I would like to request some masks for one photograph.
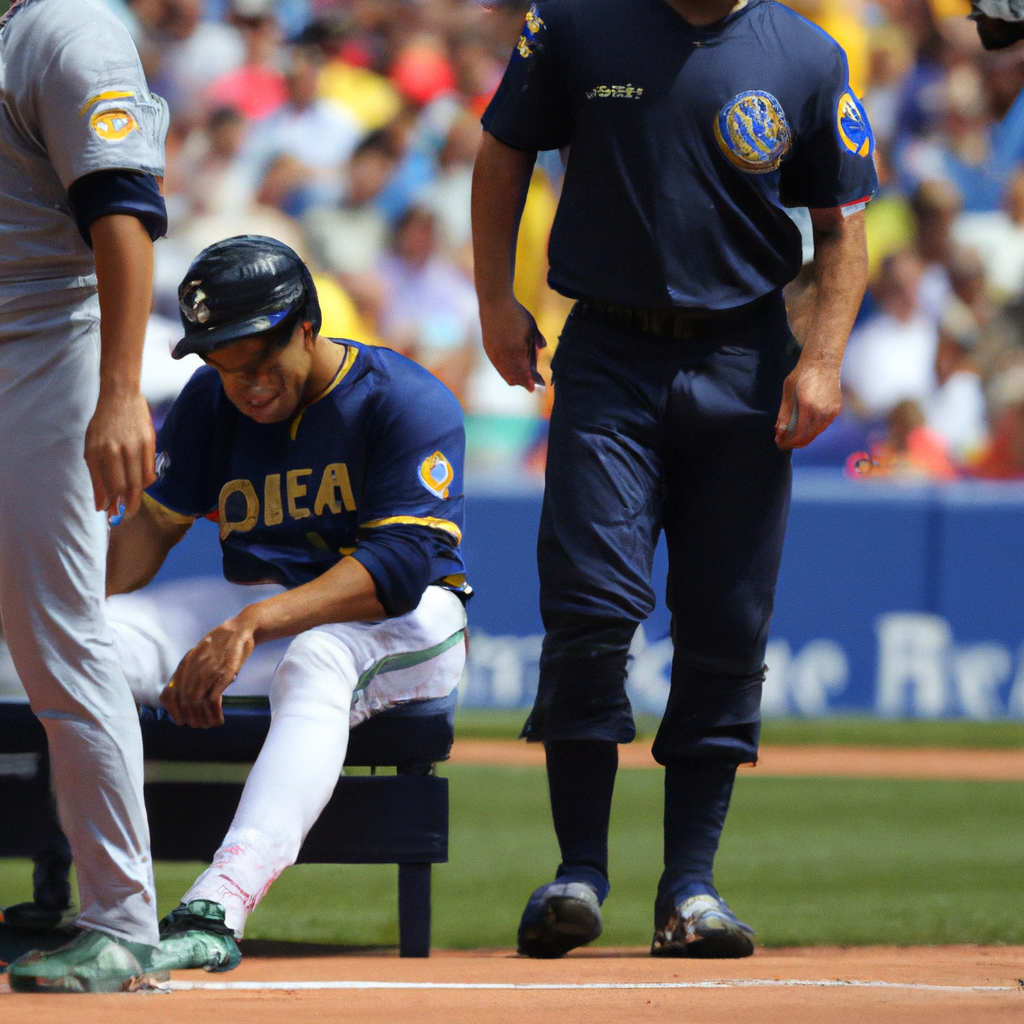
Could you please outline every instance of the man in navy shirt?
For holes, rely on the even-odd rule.
[[[523,735],[545,743],[552,810],[562,858],[555,881],[535,891],[519,928],[519,950],[534,957],[559,956],[601,934],[600,906],[608,892],[607,831],[619,744],[636,735],[624,686],[630,639],[654,605],[650,568],[658,535],[665,529],[670,559],[668,590],[675,646],[669,703],[653,749],[665,772],[665,866],[656,897],[654,955],[741,957],[753,952],[753,930],[738,920],[713,887],[712,866],[738,765],[757,758],[763,660],[789,504],[791,449],[809,444],[839,413],[842,352],[865,286],[867,263],[862,210],[876,189],[871,130],[849,83],[845,55],[831,38],[774,0],[547,0],[532,7],[504,78],[483,119],[485,133],[475,169],[473,207],[476,274],[485,349],[507,383],[534,388],[536,349],[545,343],[530,315],[516,302],[511,285],[518,218],[537,150],[569,151],[564,184],[550,240],[550,283],[576,302],[552,365],[555,391],[538,555],[545,634],[538,695]],[[809,206],[815,234],[814,285],[794,319],[803,348],[791,332],[780,291],[801,269],[801,237],[784,207]]]
[[[113,529],[108,564],[108,592],[121,595],[145,585],[198,517],[218,522],[227,580],[240,584],[278,583],[286,590],[245,606],[205,635],[175,645],[169,624],[184,617],[173,609],[108,602],[115,645],[137,702],[165,706],[177,723],[202,728],[223,723],[221,696],[259,643],[294,636],[269,685],[272,725],[224,842],[207,869],[161,926],[158,969],[234,967],[246,918],[281,871],[294,862],[303,841],[335,788],[345,757],[350,726],[397,703],[448,696],[464,670],[467,585],[462,557],[464,431],[461,410],[453,395],[427,371],[390,350],[321,337],[318,299],[309,272],[292,249],[268,237],[242,236],[214,244],[196,258],[178,292],[185,332],[174,355],[196,352],[206,361],[175,402],[157,438],[157,480],[146,491],[141,512]]]

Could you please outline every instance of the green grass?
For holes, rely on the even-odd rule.
[[[893,720],[850,716],[824,719],[765,719],[762,730],[762,742],[769,744],[802,744],[873,745],[891,747],[941,747],[995,749],[1024,747],[1024,722],[982,722],[963,720]],[[496,711],[460,707],[456,717],[456,739],[514,739],[518,736],[527,715],[525,710]],[[657,730],[659,720],[652,716],[637,716],[637,730],[639,738],[652,739]]]
[[[1024,844],[1021,839],[1024,784],[1001,783],[754,778],[745,776],[738,783],[717,866],[718,886],[765,945],[895,943],[1024,943]],[[451,862],[434,869],[434,944],[439,947],[511,946],[522,904],[533,887],[549,879],[558,857],[549,819],[544,773],[539,769],[447,766],[451,782]],[[248,938],[372,945],[397,943],[395,866],[302,866],[285,871],[249,922]],[[612,893],[605,907],[606,930],[600,944],[643,945],[650,941],[653,894],[660,869],[661,772],[623,769],[617,783],[610,849]],[[161,914],[172,907],[203,866],[161,863],[157,867]],[[29,871],[27,862],[0,861],[0,906],[29,897]]]

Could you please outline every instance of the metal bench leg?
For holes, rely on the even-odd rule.
[[[431,863],[404,863],[399,865],[398,880],[398,902],[401,957],[429,957],[431,937]]]

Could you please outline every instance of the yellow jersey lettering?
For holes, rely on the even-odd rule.
[[[221,489],[218,503],[220,539],[224,540],[233,532],[248,532],[257,524],[260,510],[258,498],[251,482],[245,478],[227,482]],[[244,498],[246,503],[246,515],[244,519],[230,522],[227,515],[227,503],[230,497],[237,493],[241,494]]]
[[[266,526],[276,526],[283,522],[283,514],[281,490],[281,474],[271,474],[266,477],[265,482],[264,507],[264,521]]]
[[[342,506],[348,511],[355,511],[356,507],[346,463],[328,464],[324,470],[314,505],[314,512],[318,517],[328,508],[332,514],[340,513]],[[337,501],[340,494],[341,504]]]
[[[311,475],[313,471],[309,469],[300,469],[298,470],[289,470],[286,475],[286,482],[288,509],[289,515],[294,519],[299,519],[311,516],[311,511],[306,507],[297,505],[297,499],[307,496],[307,486],[298,482],[300,477]]]

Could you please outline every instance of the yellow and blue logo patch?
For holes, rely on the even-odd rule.
[[[748,91],[735,96],[717,115],[714,126],[715,136],[723,155],[736,167],[745,173],[764,174],[776,171],[792,144],[792,132],[783,108],[775,96],[763,91]]]
[[[537,41],[537,36],[546,23],[540,18],[536,4],[532,4],[527,12],[523,32],[517,44],[517,52],[524,58],[531,56]]]
[[[439,497],[447,499],[449,495],[449,487],[454,477],[454,472],[451,465],[442,452],[436,451],[421,464],[419,472],[420,481],[427,490]]]
[[[862,157],[871,157],[874,147],[874,138],[865,111],[857,98],[850,92],[845,92],[840,99],[837,112],[837,129],[840,140],[848,151]]]
[[[118,142],[123,140],[134,130],[138,130],[138,125],[134,117],[129,111],[122,109],[112,109],[108,110],[98,111],[91,116],[89,122],[92,129],[100,138],[107,142]]]

